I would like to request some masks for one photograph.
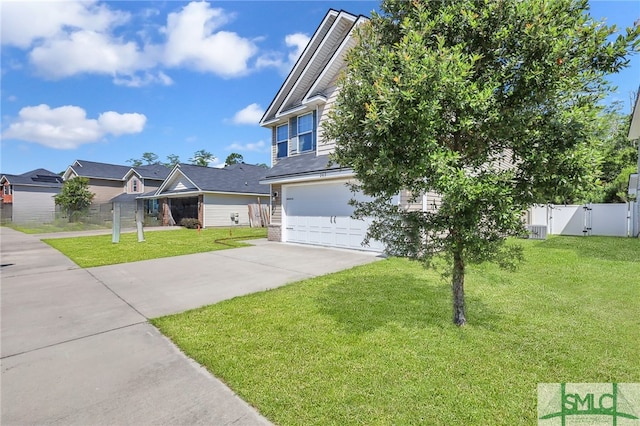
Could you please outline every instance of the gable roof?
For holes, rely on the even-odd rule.
[[[70,176],[71,172],[80,177],[110,180],[123,180],[126,174],[131,168],[130,166],[126,166],[83,160],[76,160],[72,165],[68,167],[63,176],[66,181]]]
[[[12,185],[47,187],[58,188],[62,187],[63,180],[61,176],[45,169],[40,168],[19,175],[3,174],[0,180],[1,183],[7,181]]]
[[[146,165],[133,167],[128,171],[124,177],[124,179],[128,179],[132,173],[137,174],[140,178],[145,179],[157,180],[162,181],[167,178],[171,171],[171,169],[161,164],[152,164],[150,165]]]
[[[323,91],[333,79],[343,64],[342,58],[351,39],[350,35],[354,27],[367,20],[366,17],[353,15],[347,12],[330,9],[319,26],[260,121],[260,126],[267,126],[295,113],[315,101],[326,101]]]
[[[185,192],[210,192],[227,193],[254,194],[265,195],[269,194],[269,186],[259,184],[260,179],[265,175],[268,170],[261,166],[240,163],[221,168],[215,168],[185,164],[176,165],[159,189],[156,191],[155,196],[164,195],[177,194]],[[176,182],[183,177],[188,180],[194,186],[190,188],[178,190],[171,190],[172,182]]]

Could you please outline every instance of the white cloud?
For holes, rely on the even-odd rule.
[[[286,74],[289,72],[304,50],[310,40],[310,39],[307,35],[300,33],[296,33],[285,36],[285,44],[290,50],[285,61],[282,52],[267,52],[261,55],[256,61],[256,68],[260,69],[270,67],[277,68],[281,73]]]
[[[235,114],[232,120],[233,123],[238,124],[257,125],[264,114],[264,110],[256,103],[252,103]]]
[[[106,5],[99,5],[93,0],[83,2],[69,1],[10,1],[2,3],[1,26],[0,32],[2,44],[12,45],[22,48],[27,48],[40,39],[56,38],[72,29],[102,32],[126,22],[130,17],[128,13],[110,10]]]
[[[285,36],[285,44],[290,48],[295,48],[289,53],[288,57],[289,63],[293,66],[309,42],[311,38],[306,35],[301,33],[296,33]]]
[[[83,144],[96,142],[109,134],[116,136],[127,134],[141,133],[146,123],[146,116],[138,113],[120,113],[109,111],[100,114],[98,119],[88,119],[85,110],[76,106],[64,106],[52,109],[46,103],[37,106],[23,107],[19,113],[19,118],[12,123],[2,134],[2,139],[16,139],[40,144],[55,149],[74,149]]]
[[[231,151],[235,152],[239,151],[260,152],[269,152],[269,148],[264,141],[261,140],[255,143],[245,143],[247,144],[234,143],[230,145],[225,148],[227,151]]]
[[[181,12],[168,14],[166,31],[167,39],[164,55],[164,63],[169,66],[186,66],[201,71],[214,73],[224,77],[232,77],[242,75],[248,72],[248,60],[257,53],[257,48],[253,42],[232,32],[222,31],[214,32],[220,27],[228,22],[232,17],[219,8],[211,8],[207,2],[192,2],[183,8]]]
[[[129,87],[140,87],[156,83],[165,86],[169,86],[174,83],[171,78],[161,71],[160,71],[155,75],[146,71],[143,75],[138,75],[116,76],[113,80],[114,84]]]
[[[54,79],[67,77],[86,72],[91,73],[115,75],[119,73],[126,74],[131,74],[141,67],[144,61],[136,43],[130,42],[123,43],[105,34],[92,31],[83,30],[72,33],[68,37],[51,39],[44,44],[33,49],[30,54],[30,60],[38,69],[40,73]]]
[[[285,74],[292,67],[309,40],[308,36],[298,33],[288,35],[284,41],[289,53],[267,52],[258,57],[260,38],[246,38],[234,32],[222,30],[235,16],[220,8],[213,7],[207,2],[191,2],[179,10],[168,14],[165,26],[159,27],[153,22],[136,32],[126,32],[126,36],[117,35],[116,30],[131,20],[129,12],[113,9],[118,3],[99,3],[94,0],[81,1],[26,1],[2,2],[1,39],[3,44],[15,46],[27,51],[27,56],[38,74],[50,79],[59,79],[85,73],[109,75],[115,84],[136,87],[153,84],[170,85],[174,81],[164,72],[172,68],[180,68],[215,74],[224,78],[238,77],[266,67],[275,67]],[[143,9],[140,16],[153,16],[159,12],[155,9]],[[156,39],[158,35],[164,38],[161,42]]]

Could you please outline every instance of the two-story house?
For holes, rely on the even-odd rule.
[[[4,221],[21,224],[34,223],[51,223],[55,218],[55,204],[54,197],[60,193],[63,181],[61,176],[45,169],[37,169],[19,175],[1,174],[0,181],[2,192],[0,202],[0,218]]]
[[[136,198],[144,193],[157,190],[169,174],[171,170],[163,165],[147,165],[134,167],[82,160],[77,160],[68,167],[63,176],[64,181],[76,177],[86,177],[89,181],[88,189],[95,195],[90,208],[91,214],[104,216],[105,221],[111,219],[111,210],[114,202],[120,203],[121,209],[121,216],[127,218],[133,218],[136,207]],[[148,201],[145,208],[149,214],[157,213],[158,208],[157,201]]]
[[[353,170],[329,163],[329,154],[334,151],[335,143],[323,137],[322,125],[338,93],[337,80],[345,65],[345,54],[355,43],[352,33],[353,29],[368,19],[342,11],[329,10],[263,116],[259,125],[270,129],[272,134],[272,167],[261,182],[271,184],[272,208],[269,240],[277,241],[303,243],[363,250],[381,251],[385,248],[378,242],[372,241],[368,247],[363,247],[362,242],[368,227],[368,221],[352,219],[353,207],[349,205],[349,199],[363,199],[363,194],[353,194],[346,184],[354,178]],[[439,205],[440,197],[435,194],[427,194],[419,197],[419,202],[408,204],[409,194],[401,193],[395,201],[402,204],[404,208],[427,210]]]

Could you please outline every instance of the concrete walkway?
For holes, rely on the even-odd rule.
[[[288,245],[259,240],[251,247],[87,269],[80,269],[70,260],[35,237],[0,226],[1,250],[1,411],[0,424],[5,425],[38,424],[137,424],[163,424],[262,425],[270,423],[203,368],[185,356],[154,327],[147,322],[148,318],[174,313],[234,297],[374,261],[376,257],[367,253]]]

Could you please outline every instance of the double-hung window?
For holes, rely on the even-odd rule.
[[[299,149],[300,152],[315,150],[314,120],[314,113],[309,113],[298,117],[297,122],[297,129]]]
[[[277,157],[278,158],[283,158],[288,156],[288,137],[289,139],[288,130],[288,125],[285,124],[277,127],[276,132]]]

